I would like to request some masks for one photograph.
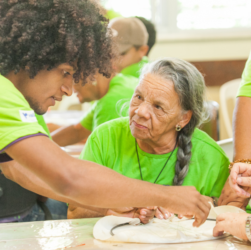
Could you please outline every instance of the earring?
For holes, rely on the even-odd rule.
[[[180,125],[176,125],[176,131],[180,131],[182,128]]]

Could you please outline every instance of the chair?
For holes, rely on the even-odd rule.
[[[219,105],[217,102],[213,101],[206,101],[204,104],[205,107],[208,113],[208,120],[203,123],[200,127],[201,130],[205,132],[210,136],[216,141],[220,140],[219,139]]]
[[[241,78],[240,78],[238,79],[237,79],[227,82],[220,87],[220,107],[222,114],[222,118],[224,122],[227,134],[229,138],[232,138],[233,137],[232,126],[232,116],[234,108],[236,101],[236,95],[241,82]],[[230,102],[228,101],[232,101],[232,103]]]

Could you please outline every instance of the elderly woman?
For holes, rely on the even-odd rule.
[[[193,186],[202,194],[209,197],[219,197],[225,182],[228,177],[228,169],[229,161],[221,148],[208,135],[196,128],[203,121],[203,99],[205,87],[203,76],[194,66],[187,62],[173,58],[168,58],[150,63],[143,68],[139,83],[130,102],[129,117],[116,119],[99,126],[90,136],[80,158],[98,163],[108,167],[126,176],[162,185]],[[69,206],[68,218],[101,216],[82,209]],[[135,208],[133,216],[140,216],[141,220],[149,219],[155,211],[153,207],[139,210]],[[110,214],[132,216],[131,208],[126,208],[119,211],[105,210],[103,214]],[[167,219],[166,211],[160,207],[157,211],[161,219],[161,211],[163,217]]]

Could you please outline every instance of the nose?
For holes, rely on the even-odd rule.
[[[71,96],[73,92],[73,81],[67,81],[67,83],[64,83],[61,87],[62,92],[67,96]]]
[[[135,113],[140,117],[147,119],[150,119],[150,109],[149,104],[148,106],[146,102],[142,102],[144,103],[141,103]]]

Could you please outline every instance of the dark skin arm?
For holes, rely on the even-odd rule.
[[[75,124],[77,125],[72,125],[65,127],[60,128],[51,133],[52,138],[54,142],[55,142],[60,146],[66,146],[74,144],[79,142],[83,140],[88,138],[88,137],[91,133],[91,131],[90,131],[85,128],[80,124]]]
[[[209,205],[204,197],[198,193],[194,187],[166,187],[128,178],[117,173],[107,168],[91,162],[75,159],[70,156],[61,150],[56,144],[46,137],[42,136],[35,136],[18,142],[6,149],[6,153],[27,169],[32,172],[48,185],[56,194],[66,198],[66,200],[73,201],[84,205],[93,206],[104,208],[119,207],[136,207],[159,206],[166,207],[171,212],[186,215],[194,215],[196,220],[194,225],[198,226],[205,221],[210,209]]]
[[[238,97],[237,99],[233,117],[233,132],[234,156],[234,160],[243,159],[251,159],[251,132],[249,124],[251,124],[251,98],[247,97]],[[229,179],[228,179],[223,189],[217,205],[231,205],[236,206],[245,210],[246,205],[247,206],[249,199],[245,197],[241,197],[236,191],[237,190],[232,189],[229,183]]]

